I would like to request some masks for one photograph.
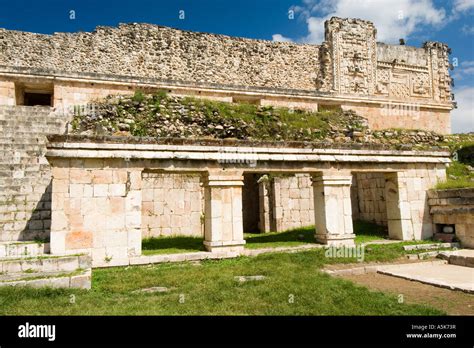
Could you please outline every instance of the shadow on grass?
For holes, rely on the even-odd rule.
[[[157,237],[147,238],[142,241],[142,252],[144,255],[172,253],[194,252],[203,251],[205,250],[203,243],[203,238],[199,237],[181,236],[173,236],[169,237]]]
[[[355,241],[357,243],[362,243],[370,241],[377,240],[388,239],[388,231],[386,226],[382,226],[371,222],[363,221],[354,221],[353,225],[354,229],[354,232],[356,236]]]
[[[293,246],[311,243],[316,243],[314,235],[315,234],[314,225],[281,232],[259,233],[246,233],[245,236],[247,249],[248,248],[278,247],[283,246]],[[364,221],[354,221],[354,233],[356,234],[355,243],[363,243],[376,240],[388,239],[387,227]]]
[[[257,246],[257,245],[262,247],[267,246],[277,246],[294,245],[312,243],[316,243],[314,236],[314,227],[309,226],[282,232],[256,233],[246,233],[245,236],[246,242],[246,246],[250,248]]]
[[[313,244],[317,243],[314,237],[314,226],[308,226],[282,232],[256,233],[245,233],[246,248],[255,248],[296,246],[306,244]],[[155,237],[142,240],[142,253],[145,255],[206,251],[203,244],[203,238],[199,237],[183,236],[173,236],[169,237]],[[356,243],[363,243],[375,240],[388,239],[386,227],[378,225],[373,223],[361,221],[356,221],[354,224],[354,232],[356,235]]]

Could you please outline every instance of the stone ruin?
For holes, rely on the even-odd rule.
[[[398,239],[424,239],[433,236],[435,226],[429,211],[426,191],[445,177],[449,153],[441,151],[399,151],[383,148],[325,148],[317,144],[208,141],[190,140],[178,142],[55,135],[46,140],[46,135],[63,134],[76,108],[113,94],[130,94],[138,89],[231,102],[239,102],[313,110],[335,109],[353,110],[365,117],[372,129],[399,128],[425,129],[445,134],[450,132],[450,111],[453,107],[447,45],[429,41],[420,48],[377,43],[375,25],[365,20],[333,18],[325,23],[325,41],[320,45],[272,42],[185,31],[148,24],[123,24],[117,28],[99,27],[92,33],[58,33],[46,35],[0,29],[0,115],[3,155],[0,170],[0,240],[4,242],[42,238],[50,239],[51,254],[89,253],[95,265],[127,264],[141,254],[141,240],[145,237],[177,234],[203,236],[206,248],[212,252],[241,253],[244,244],[243,231],[276,231],[316,224],[316,238],[320,243],[353,245],[352,219],[370,220],[387,226],[390,237]]]

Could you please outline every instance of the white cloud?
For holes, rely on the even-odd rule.
[[[373,21],[377,29],[377,40],[389,43],[398,43],[398,39],[403,38],[408,39],[410,35],[421,29],[424,26],[429,26],[435,28],[442,28],[446,19],[446,11],[442,8],[436,8],[431,0],[332,0],[306,0],[303,7],[292,7],[298,13],[306,20],[308,31],[308,35],[296,41],[318,44],[322,42],[324,37],[324,21],[334,16],[340,17],[357,18]]]
[[[453,77],[455,80],[462,80],[467,77],[474,75],[474,61],[470,60],[472,61],[462,61],[458,67],[455,67],[454,74],[453,72]]]
[[[458,108],[453,110],[451,113],[452,133],[459,133],[474,132],[474,87],[463,87],[454,91],[455,95],[455,99],[457,102]]]
[[[464,25],[462,28],[462,32],[467,35],[474,35],[474,26]]]
[[[280,34],[276,34],[272,35],[272,40],[278,42],[292,42],[292,39],[285,37]]]
[[[453,6],[453,10],[456,12],[463,12],[468,11],[472,9],[474,9],[474,0],[456,0]]]

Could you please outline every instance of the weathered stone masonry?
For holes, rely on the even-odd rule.
[[[371,128],[403,127],[428,129],[447,134],[450,129],[449,111],[453,109],[447,45],[428,41],[422,48],[376,43],[376,30],[372,23],[362,20],[333,18],[325,24],[325,41],[320,45],[305,45],[236,38],[220,35],[191,32],[145,24],[125,24],[117,28],[99,27],[92,33],[60,33],[45,35],[0,29],[0,120],[2,135],[0,145],[4,150],[0,172],[0,240],[9,241],[48,238],[51,216],[50,169],[43,155],[46,150],[45,135],[64,132],[72,106],[84,105],[111,94],[133,93],[136,89],[165,90],[170,94],[195,96],[231,102],[245,101],[259,104],[316,110],[331,107],[351,108],[368,119]],[[148,199],[141,207],[143,236],[167,235],[173,230],[180,234],[201,235],[204,231],[203,206],[206,193],[203,184],[188,176],[181,181],[179,173],[149,173],[144,182],[144,194]],[[261,231],[280,230],[314,224],[313,192],[309,173],[299,172],[297,177],[275,177],[267,183],[261,181],[253,188],[259,191],[258,206],[258,218],[253,216],[253,225]],[[388,225],[387,206],[377,198],[385,197],[385,183],[378,173],[353,173],[353,216]],[[155,191],[169,190],[169,197],[182,196],[180,183],[193,192],[182,203],[170,198],[165,202]],[[172,221],[167,221],[167,213],[185,210],[191,206],[190,214],[176,214]],[[31,108],[38,96],[52,107]],[[177,180],[168,186],[159,180],[161,174]],[[376,188],[369,184],[376,175],[379,183]],[[201,213],[198,213],[198,200],[201,200]],[[257,179],[266,172],[255,172]],[[245,205],[247,190],[244,186],[243,191]],[[243,218],[247,222],[250,218],[245,211]]]
[[[353,172],[383,173],[386,182],[385,191],[389,235],[396,239],[421,239],[433,236],[434,226],[428,207],[427,189],[445,177],[445,164],[449,162],[448,152],[426,152],[377,150],[323,149],[302,143],[290,147],[277,143],[254,143],[223,141],[201,141],[196,144],[191,141],[169,142],[151,142],[144,144],[124,143],[123,139],[107,138],[52,137],[46,157],[53,167],[51,241],[51,253],[56,254],[71,254],[88,251],[92,253],[94,265],[128,264],[128,260],[141,254],[142,227],[144,196],[144,180],[151,172],[162,173],[200,174],[204,192],[204,244],[208,251],[240,253],[245,243],[243,234],[242,188],[244,184],[244,173],[306,173],[311,175],[314,203],[315,239],[330,245],[353,245],[351,186]],[[222,147],[238,159],[242,156],[231,150],[251,145],[257,160],[255,167],[244,166],[238,161],[226,164],[219,163]],[[187,191],[194,192],[191,185]]]
[[[275,105],[314,109],[331,105],[358,111],[367,118],[372,129],[393,127],[422,128],[445,133],[450,131],[449,112],[452,108],[451,83],[448,58],[449,50],[446,45],[429,41],[421,48],[388,45],[376,42],[376,30],[371,22],[353,19],[332,18],[325,24],[325,41],[320,45],[306,45],[237,38],[220,35],[191,32],[144,24],[121,25],[117,28],[99,27],[92,33],[59,33],[47,35],[4,30],[0,30],[0,100],[2,104],[15,105],[24,100],[23,91],[51,90],[54,106],[65,110],[72,105],[83,104],[109,93],[128,93],[137,88],[165,89],[177,94],[192,94],[226,101],[247,100],[265,105]]]

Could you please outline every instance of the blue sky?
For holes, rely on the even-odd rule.
[[[238,0],[234,1],[216,0],[138,0],[130,1],[54,0],[48,1],[0,0],[0,27],[11,29],[43,33],[85,31],[91,31],[98,25],[107,25],[114,26],[119,23],[136,22],[146,22],[188,30],[217,33],[252,38],[275,40],[289,40],[297,42],[320,43],[322,38],[324,20],[334,15],[344,17],[355,17],[373,20],[378,30],[378,40],[395,43],[401,38],[405,38],[408,45],[419,46],[426,40],[446,42],[452,49],[451,59],[456,68],[452,73],[455,79],[455,93],[459,108],[453,112],[453,131],[474,131],[474,0],[454,0],[450,1],[432,0]],[[70,10],[75,10],[75,19],[70,19]],[[184,19],[180,19],[180,12],[184,10]]]

